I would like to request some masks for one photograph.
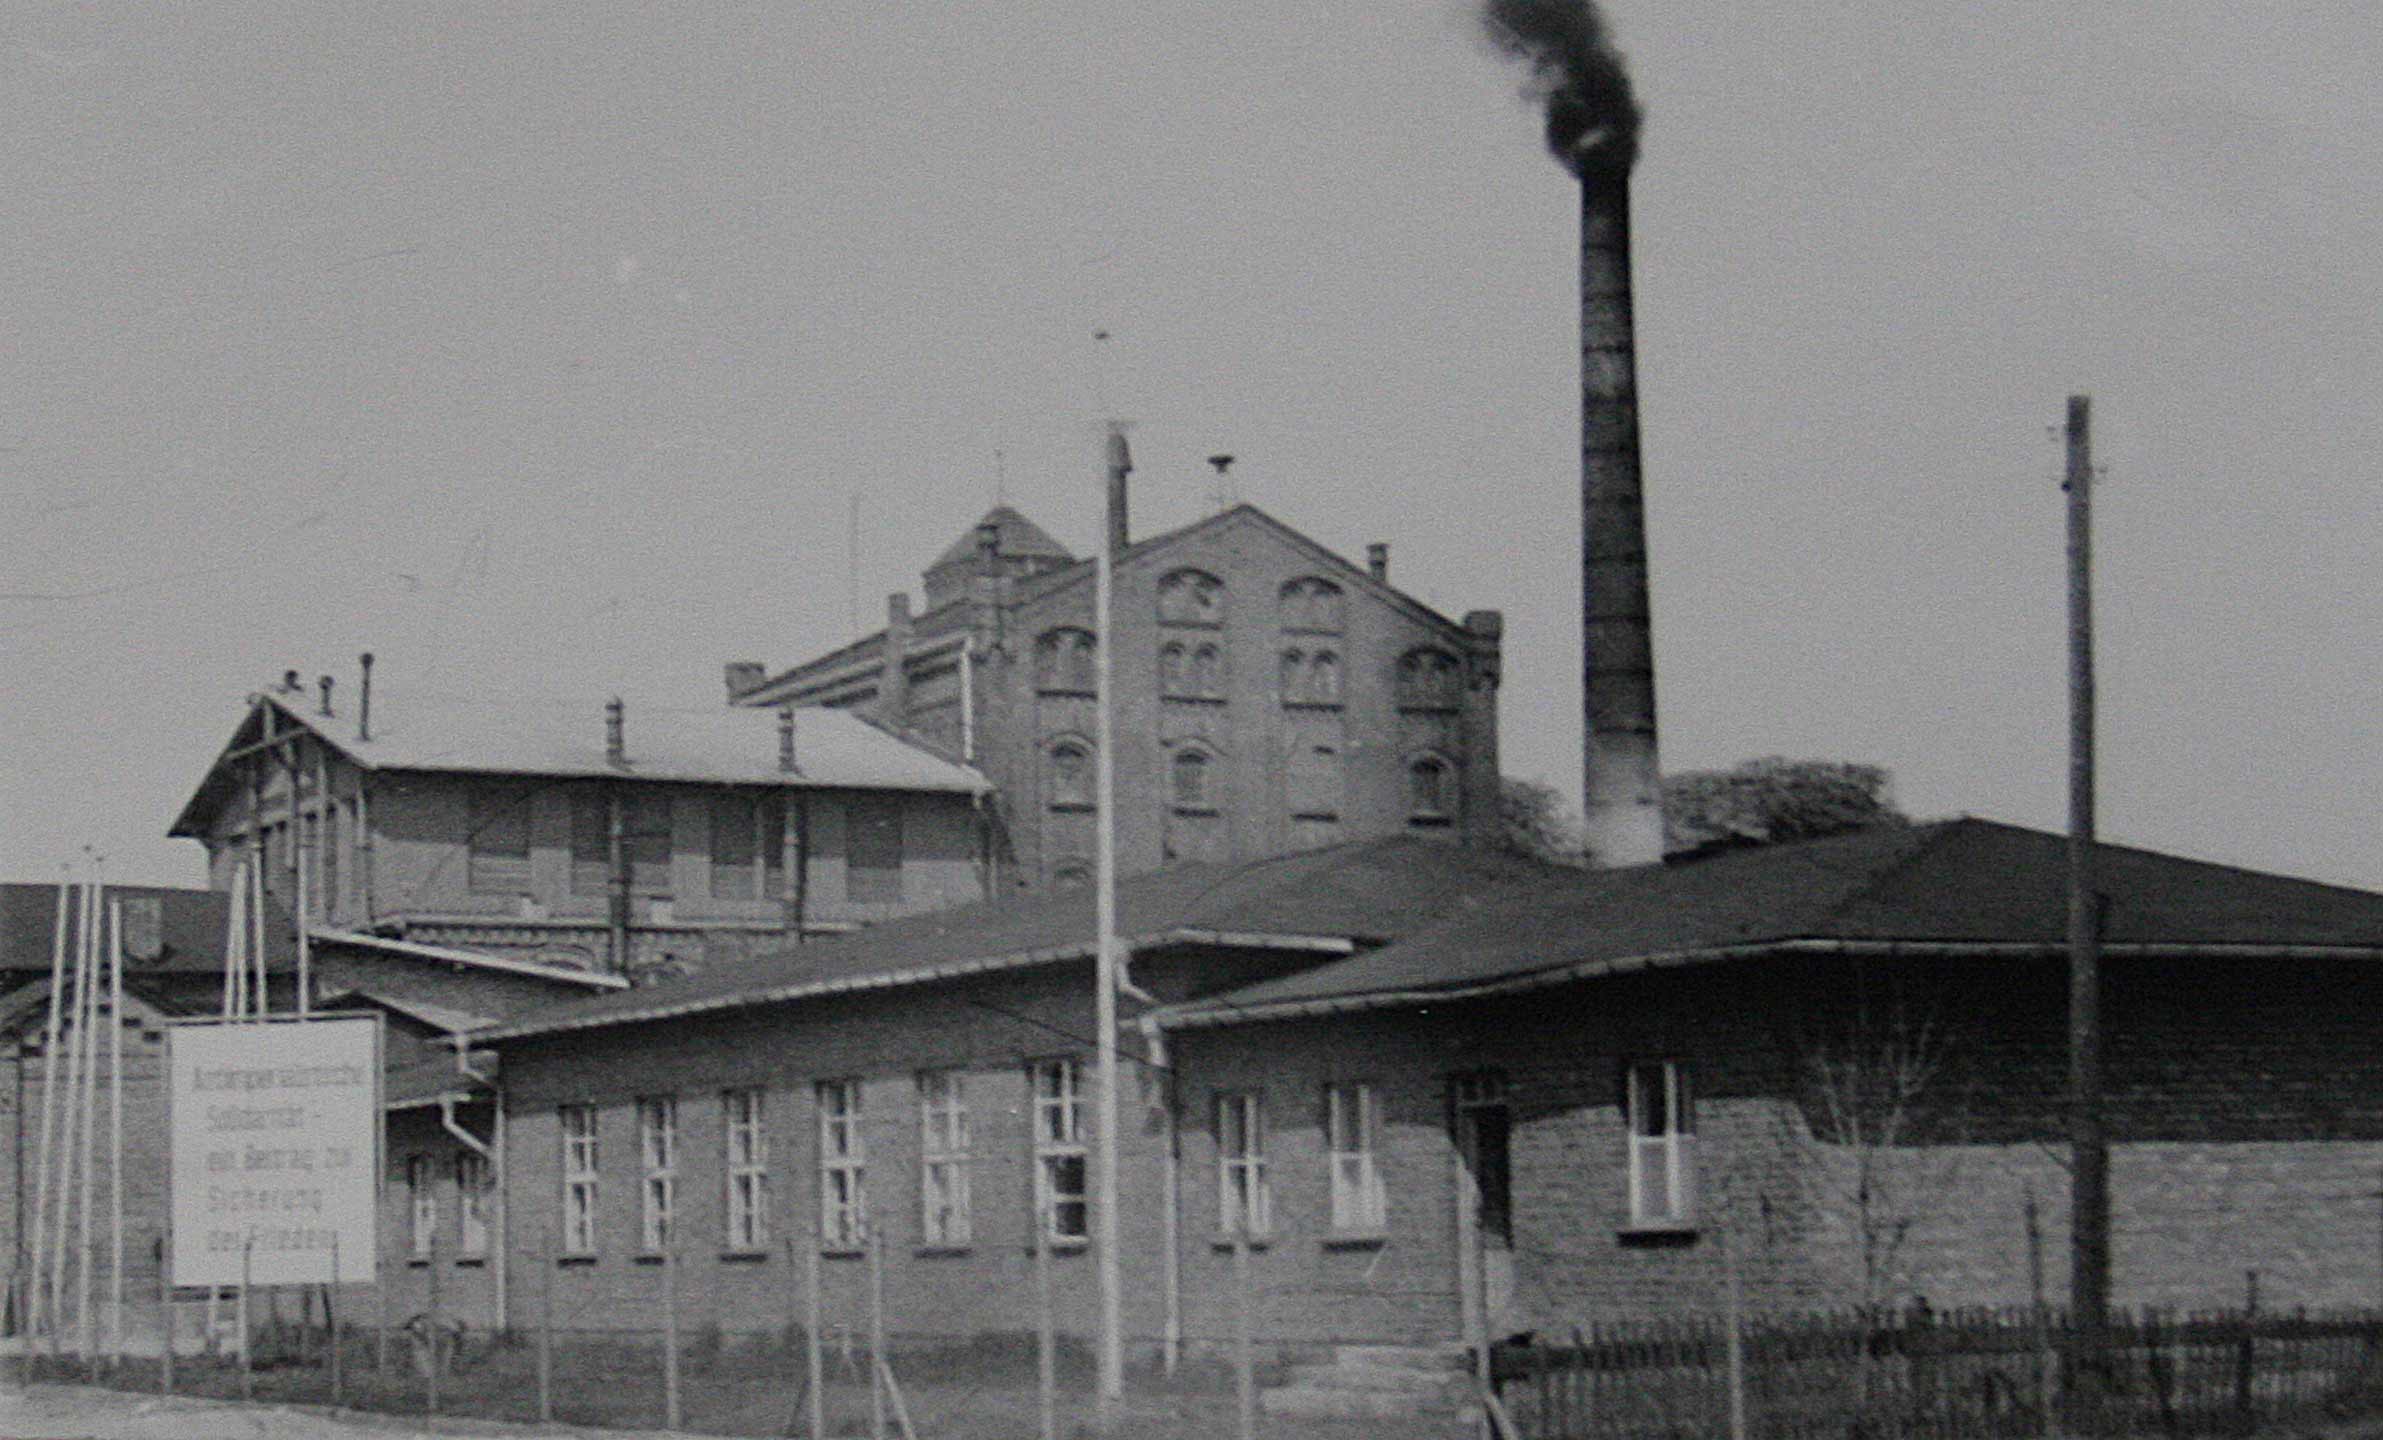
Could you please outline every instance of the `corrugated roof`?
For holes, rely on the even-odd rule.
[[[127,885],[106,887],[106,896],[156,905],[158,950],[153,957],[144,957],[136,947],[127,957],[127,975],[164,972],[221,972],[230,898],[227,892],[186,888]],[[0,884],[0,970],[47,972],[51,964],[59,887],[54,884]],[[295,941],[288,911],[269,898],[266,926],[268,968],[277,973],[295,968]],[[139,920],[128,918],[128,936],[141,927]]]
[[[1984,820],[1965,818],[1721,854],[1685,863],[1571,873],[1504,892],[1380,950],[1164,1010],[1160,1019],[1225,1016],[1255,1009],[1467,990],[1549,973],[1592,973],[1661,957],[1733,954],[1793,941],[2059,946],[2066,938],[2066,841],[2062,836]],[[2383,895],[2111,845],[2098,846],[2101,890],[2111,898],[2104,943],[2114,947],[2332,947],[2383,950]]]
[[[980,793],[990,788],[983,776],[843,711],[809,710],[798,719],[796,772],[780,771],[777,718],[771,710],[739,707],[679,710],[626,707],[624,764],[607,760],[604,701],[558,702],[533,695],[455,700],[409,700],[399,692],[374,695],[371,740],[357,740],[353,714],[333,718],[313,713],[300,697],[265,694],[281,725],[294,721],[369,769],[575,777],[616,776],[662,781]],[[211,770],[169,833],[194,834],[218,789],[221,764]],[[229,749],[250,741],[256,732],[253,717],[241,724]]]
[[[1308,947],[1301,942],[1374,943],[1404,935],[1500,886],[1548,871],[1518,857],[1439,842],[1398,837],[1341,845],[1237,865],[1185,863],[1119,882],[1118,931],[1133,942],[1170,938]],[[1027,898],[981,903],[890,921],[845,938],[816,942],[654,986],[534,1011],[482,1033],[481,1040],[497,1040],[778,1001],[858,985],[922,983],[953,975],[1088,955],[1094,932],[1094,896],[1086,889]]]

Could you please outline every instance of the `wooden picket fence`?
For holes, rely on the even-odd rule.
[[[1732,1347],[1728,1324],[1719,1317],[1603,1323],[1500,1345],[1493,1352],[1493,1378],[1506,1411],[1526,1440],[2016,1440],[2087,1434],[2240,1434],[2271,1421],[2383,1411],[2383,1311],[2138,1310],[2114,1315],[2097,1336],[2080,1333],[2061,1311],[2022,1309],[1931,1312],[1923,1307],[1893,1313],[1840,1311],[1746,1317]]]

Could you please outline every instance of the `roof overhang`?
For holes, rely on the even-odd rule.
[[[318,943],[333,943],[371,949],[411,958],[525,975],[552,981],[582,985],[595,990],[614,991],[631,988],[626,978],[533,961],[525,961],[478,952],[401,940],[358,932],[317,927],[309,930],[309,938]]]
[[[625,1025],[653,1023],[720,1011],[839,995],[921,986],[987,974],[1093,958],[1097,943],[1086,942],[949,962],[912,969],[889,970],[767,987],[747,992],[659,1004],[651,1008],[519,1025],[500,1025],[472,1033],[476,1045]],[[1356,942],[1347,938],[1175,928],[1118,940],[1127,951],[1177,944],[1194,944],[1346,956],[1355,952]]]
[[[1742,945],[1661,952],[1567,964],[1465,984],[1400,988],[1334,996],[1240,1003],[1214,998],[1149,1012],[1140,1022],[1151,1028],[1174,1031],[1425,1006],[1502,997],[1617,975],[1769,957],[1834,957],[1875,959],[2066,960],[2069,948],[2061,942],[1925,941],[1800,938]],[[2185,958],[2239,960],[2262,959],[2335,960],[2383,964],[2383,946],[2169,942],[2103,942],[2098,951],[2106,959]]]

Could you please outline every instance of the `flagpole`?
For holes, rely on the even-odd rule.
[[[1119,1214],[1117,1039],[1118,1008],[1116,910],[1113,606],[1114,549],[1121,516],[1105,513],[1095,571],[1096,646],[1097,930],[1096,1084],[1097,1090],[1097,1145],[1096,1264],[1099,1296],[1098,1399],[1103,1408],[1123,1399],[1122,1293]],[[1108,508],[1114,511],[1124,472],[1131,470],[1123,421],[1110,420],[1106,447]]]

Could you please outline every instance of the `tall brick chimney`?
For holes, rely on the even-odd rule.
[[[1581,314],[1584,763],[1584,835],[1593,863],[1609,867],[1660,862],[1664,843],[1636,385],[1631,273],[1629,155],[1604,132],[1591,132],[1578,154],[1577,170],[1581,188]]]

